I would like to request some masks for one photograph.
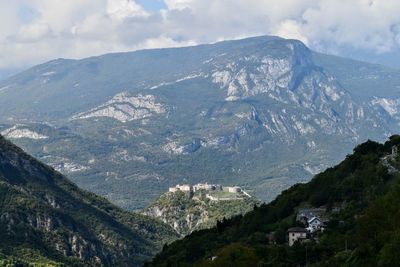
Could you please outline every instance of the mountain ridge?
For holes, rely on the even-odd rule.
[[[176,234],[167,226],[141,215],[123,211],[95,194],[80,190],[76,185],[68,181],[65,177],[26,154],[23,150],[15,146],[0,136],[0,185],[1,197],[0,222],[2,226],[0,250],[0,263],[26,264],[31,263],[50,263],[58,267],[61,263],[77,266],[135,266],[140,265],[151,257],[164,243],[176,238]]]
[[[397,131],[400,118],[400,96],[397,89],[400,79],[400,71],[374,65],[340,59],[315,53],[298,41],[272,37],[256,37],[248,39],[182,48],[150,50],[108,55],[76,61],[57,61],[42,65],[0,83],[0,118],[0,131],[35,156],[66,174],[82,187],[106,197],[118,205],[133,210],[141,210],[170,186],[181,183],[197,183],[205,180],[223,185],[236,184],[249,188],[258,199],[269,202],[280,190],[300,181],[306,181],[314,174],[339,161],[356,143],[371,138],[380,141]],[[41,139],[34,137],[47,136]]]

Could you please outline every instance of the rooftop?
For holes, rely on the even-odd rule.
[[[286,231],[289,232],[296,232],[307,233],[307,230],[305,228],[299,227],[293,227],[291,228],[290,228]]]

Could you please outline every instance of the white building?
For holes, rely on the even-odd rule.
[[[292,246],[297,241],[301,242],[307,239],[307,230],[303,228],[299,227],[291,227],[293,228],[289,228],[287,232],[288,234],[289,246]]]
[[[320,218],[316,217],[312,217],[308,222],[308,227],[306,228],[310,233],[314,233],[320,230],[323,231],[325,227],[325,225],[323,221]]]
[[[243,190],[239,187],[236,186],[232,187],[227,187],[228,191],[228,192],[233,193],[239,193]]]
[[[199,190],[205,190],[209,191],[222,190],[222,186],[220,185],[214,184],[210,184],[206,183],[204,184],[200,183],[193,186],[193,191],[195,192]]]
[[[179,190],[177,187],[170,187],[169,190],[169,192],[175,193],[176,192]]]
[[[192,186],[187,184],[183,185],[178,185],[178,188],[182,191],[183,191],[187,192],[192,191]]]
[[[310,220],[315,217],[317,217],[323,221],[327,221],[328,220],[324,218],[327,218],[326,209],[324,208],[307,208],[303,209],[300,209],[297,214],[296,219],[296,221],[301,222],[304,224],[307,224],[309,220]]]
[[[191,185],[186,184],[182,185],[178,185],[180,184],[176,185],[175,187],[171,187],[169,188],[169,192],[178,192],[176,191],[191,192],[193,190]]]

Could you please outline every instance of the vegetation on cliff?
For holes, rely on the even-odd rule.
[[[212,200],[207,197],[207,190],[198,190],[200,191],[187,193],[181,191],[164,193],[160,198],[144,210],[144,214],[160,219],[175,229],[180,235],[184,236],[196,230],[210,228],[216,225],[217,221],[221,221],[225,218],[230,218],[236,215],[244,214],[252,210],[257,201],[255,198],[249,197],[244,194],[238,194],[237,198],[235,194],[221,191],[212,195],[219,194],[233,198],[230,200],[222,200],[218,201]]]

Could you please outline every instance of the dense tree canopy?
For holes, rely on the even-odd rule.
[[[400,260],[399,252],[400,246],[400,201],[400,175],[396,172],[389,172],[382,159],[388,159],[389,164],[394,167],[398,166],[400,159],[398,155],[391,155],[392,147],[400,144],[400,136],[393,136],[384,144],[368,141],[356,147],[352,155],[348,155],[344,161],[316,176],[308,184],[298,184],[285,191],[271,203],[262,205],[244,216],[222,221],[213,229],[196,232],[184,239],[165,247],[149,266],[300,266],[308,264],[318,266],[396,266]],[[330,215],[330,219],[327,230],[319,234],[314,240],[289,247],[286,243],[286,229],[298,224],[295,219],[296,211],[305,206],[326,207]],[[276,244],[269,244],[267,234],[274,232]]]

